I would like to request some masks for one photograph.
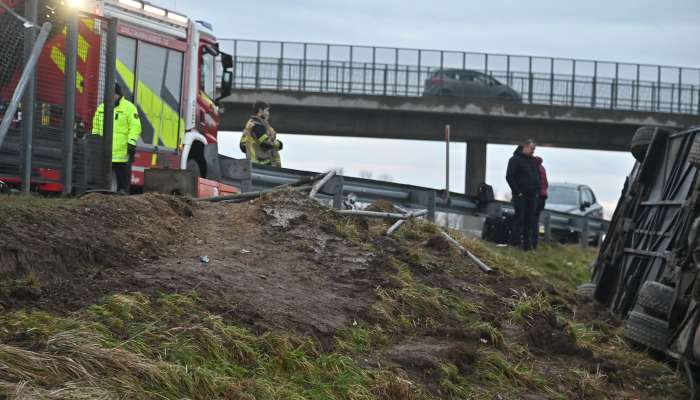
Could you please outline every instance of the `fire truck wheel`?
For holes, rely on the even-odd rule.
[[[187,170],[196,174],[196,176],[200,177],[202,176],[201,171],[201,169],[199,163],[194,159],[188,159],[187,166]]]
[[[596,285],[592,283],[584,283],[586,284],[579,285],[576,290],[576,295],[582,299],[586,300],[591,301],[594,299],[594,294],[596,289]]]
[[[633,310],[629,314],[624,326],[623,334],[625,338],[633,342],[644,346],[648,348],[662,352],[666,352],[668,340],[672,337],[665,321],[642,312]]]
[[[642,286],[638,294],[636,304],[642,308],[645,313],[658,318],[667,319],[674,302],[674,290],[672,287],[653,281],[647,281]]]

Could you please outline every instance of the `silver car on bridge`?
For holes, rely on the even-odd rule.
[[[502,101],[522,102],[522,98],[520,94],[508,86],[503,84],[489,75],[473,70],[449,69],[438,69],[425,82],[425,87],[423,96],[454,96],[470,98],[477,98],[494,99]]]

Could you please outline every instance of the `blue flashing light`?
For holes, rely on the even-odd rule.
[[[198,20],[194,21],[197,23],[198,23],[204,27],[212,31],[213,31],[213,27],[212,24],[206,21]]]

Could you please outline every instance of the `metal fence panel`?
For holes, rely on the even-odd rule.
[[[422,96],[426,82],[434,73],[443,69],[471,70],[483,73],[514,89],[522,97],[513,101],[535,104],[674,113],[700,114],[700,69],[598,61],[468,52],[306,43],[274,42],[263,42],[235,39],[221,39],[222,48],[234,50],[235,69],[234,86],[240,88],[399,96]]]
[[[107,24],[101,17],[87,14],[79,14],[77,30],[77,55],[74,73],[75,81],[75,96],[73,102],[67,102],[65,82],[72,64],[66,59],[67,15],[72,11],[62,4],[58,5],[48,0],[39,0],[38,24],[49,22],[53,25],[39,58],[36,73],[36,93],[33,104],[22,104],[25,110],[33,108],[33,119],[30,181],[34,189],[56,191],[64,185],[63,179],[66,171],[71,172],[72,178],[69,183],[78,191],[104,186],[104,174],[100,172],[103,155],[100,137],[90,135],[96,108],[103,102],[104,80],[107,68],[105,61],[106,47],[105,41]],[[22,35],[18,33],[19,43],[14,45],[14,37],[3,33],[3,40],[0,44],[0,105],[5,103],[23,66],[23,44]],[[23,182],[20,168],[21,129],[29,123],[22,113],[17,113],[6,143],[0,149],[0,180],[12,183]],[[0,12],[0,31],[24,26],[11,23],[10,14]],[[19,45],[19,50],[8,51],[14,61],[6,61],[2,46]],[[64,169],[68,159],[63,157],[66,153],[67,145],[74,150],[69,169]],[[75,114],[74,125],[66,127],[66,115],[69,110]],[[24,12],[24,1],[15,2],[13,11]],[[70,141],[64,141],[64,134],[67,130]]]

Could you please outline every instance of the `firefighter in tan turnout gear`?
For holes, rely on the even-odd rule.
[[[246,124],[240,142],[240,148],[252,162],[257,164],[281,167],[281,161],[279,153],[283,147],[282,141],[276,139],[276,133],[269,123],[270,107],[266,102],[258,101],[253,106],[253,114]]]

